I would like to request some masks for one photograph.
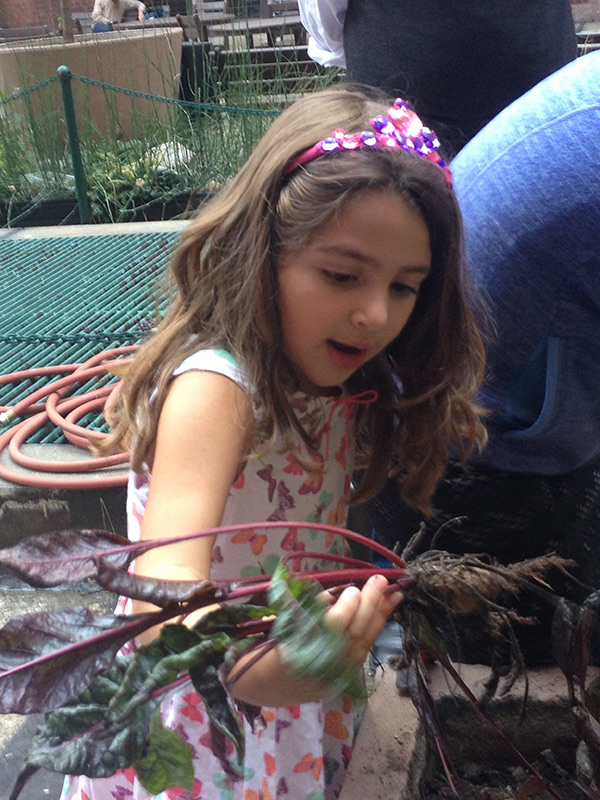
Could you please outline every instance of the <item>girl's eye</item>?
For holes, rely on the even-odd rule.
[[[356,276],[352,274],[328,270],[323,270],[323,273],[327,279],[335,283],[346,284],[356,280]]]
[[[401,296],[406,296],[411,295],[418,296],[418,288],[402,283],[398,283],[391,284],[391,289],[394,294]]]

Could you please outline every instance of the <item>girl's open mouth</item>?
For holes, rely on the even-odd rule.
[[[329,344],[334,348],[342,353],[349,354],[356,354],[362,352],[359,348],[348,345],[343,344],[329,339]]]
[[[332,340],[327,340],[328,353],[331,360],[334,365],[345,370],[356,370],[364,361],[366,356],[367,350],[363,348],[345,344]]]

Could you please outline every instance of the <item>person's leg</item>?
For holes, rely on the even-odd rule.
[[[92,33],[98,33],[113,32],[113,27],[104,23],[94,23],[92,26]]]
[[[500,470],[552,475],[573,471],[591,460],[600,450],[600,361],[596,356],[600,341],[600,105],[600,53],[592,53],[576,60],[541,83],[501,113],[461,151],[452,164],[454,183],[465,226],[467,263],[470,276],[485,295],[496,331],[487,347],[489,368],[482,394],[483,404],[492,412],[487,422],[491,440],[478,463]]]

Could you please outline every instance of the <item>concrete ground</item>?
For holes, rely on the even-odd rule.
[[[99,528],[125,534],[125,488],[100,491],[59,491],[20,486],[0,479],[0,542],[2,547],[14,546],[28,535],[70,528]],[[97,611],[106,611],[114,607],[114,597],[89,585],[79,585],[65,589],[34,589],[21,582],[6,570],[0,567],[0,628],[14,617],[70,606],[85,605]],[[38,714],[27,717],[15,715],[2,715],[0,719],[0,800],[5,800],[19,772],[31,739],[42,719]],[[41,769],[27,784],[20,796],[20,800],[39,800],[46,797],[55,800],[59,797],[62,784],[62,776]],[[82,452],[70,445],[25,445],[23,451],[30,456],[59,461],[82,459]],[[9,459],[5,451],[0,457],[4,463]]]

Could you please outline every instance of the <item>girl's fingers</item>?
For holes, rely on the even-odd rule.
[[[346,589],[327,613],[327,622],[340,630],[346,631],[353,645],[366,652],[369,650],[390,613],[400,600],[402,595],[398,592],[386,593],[389,583],[383,576],[377,575],[370,578],[361,591],[354,587]]]
[[[372,645],[395,604],[390,602],[390,596],[385,593],[389,585],[387,580],[382,575],[375,575],[367,581],[361,593],[361,602],[347,630],[350,637],[357,642],[364,642],[368,649]]]
[[[323,603],[324,605],[328,606],[332,606],[337,600],[340,595],[328,589],[323,591],[319,594],[319,598]]]
[[[356,587],[349,587],[342,592],[328,611],[326,617],[328,624],[336,628],[341,631],[347,631],[362,601],[362,592]]]

